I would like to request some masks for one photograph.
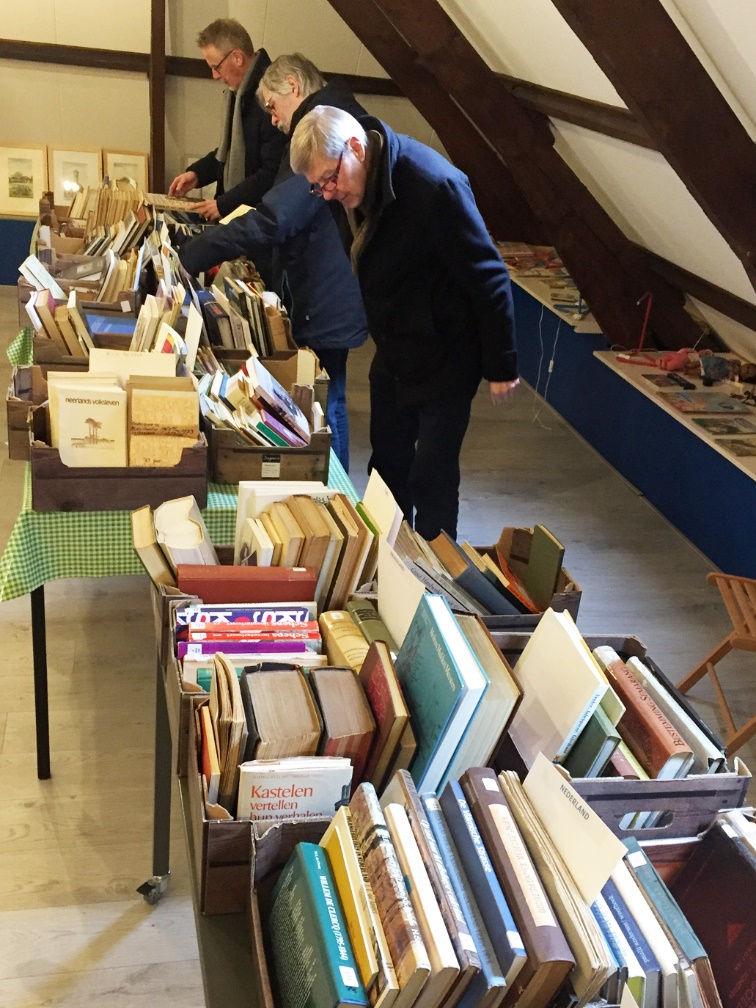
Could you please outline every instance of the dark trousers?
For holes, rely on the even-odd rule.
[[[456,539],[460,481],[459,454],[469,421],[472,397],[467,391],[414,403],[391,376],[374,364],[370,373],[371,413],[370,429],[372,453],[368,469],[376,468],[390,489],[409,523],[427,540],[435,538],[442,529]]]
[[[349,428],[346,398],[347,364],[348,349],[320,349],[316,352],[323,367],[329,375],[329,388],[326,415],[326,420],[332,432],[332,448],[347,474],[349,470]]]

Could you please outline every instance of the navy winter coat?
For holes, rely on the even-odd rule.
[[[378,131],[384,139],[374,192],[367,194],[371,204],[370,231],[354,257],[370,331],[377,347],[376,362],[401,382],[407,392],[421,398],[456,388],[472,395],[482,377],[490,381],[512,381],[517,375],[513,306],[509,276],[478,211],[467,177],[436,152],[408,136],[397,134],[379,119],[365,117],[360,120],[365,129]]]
[[[247,255],[254,260],[257,250],[277,247],[281,268],[285,271],[292,302],[292,327],[295,341],[315,349],[355,348],[367,339],[367,325],[359,289],[332,213],[325,201],[311,194],[306,179],[290,172],[288,143],[281,160],[276,183],[254,210],[226,225],[208,229],[204,234],[186,243],[179,251],[180,260],[190,273],[197,273],[223,261]],[[303,101],[292,120],[292,131],[301,117],[317,104],[335,104],[358,116],[365,112],[352,96],[336,87],[328,85]]]
[[[223,186],[223,164],[216,159],[216,149],[210,152],[185,170],[197,173],[199,186],[217,183],[215,197],[220,215],[224,216],[241,204],[255,205],[273,185],[286,140],[272,124],[269,115],[261,108],[256,98],[256,90],[260,80],[272,61],[264,49],[260,49],[257,54],[252,77],[243,95],[236,99],[242,102],[241,112],[245,151],[245,179],[225,193]]]

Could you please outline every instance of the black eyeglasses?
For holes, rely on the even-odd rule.
[[[310,184],[310,194],[317,196],[322,196],[324,192],[328,192],[333,191],[337,183],[343,157],[346,150],[346,145],[338,158],[335,170],[323,181]]]
[[[220,69],[225,61],[231,54],[236,49],[232,49],[224,55],[222,59],[216,64],[209,64],[212,73],[218,73]]]

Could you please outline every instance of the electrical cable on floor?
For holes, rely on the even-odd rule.
[[[544,404],[548,400],[548,393],[552,374],[554,370],[558,343],[560,334],[562,320],[558,319],[555,335],[548,366],[546,380],[543,393],[539,393],[539,387],[545,351],[543,339],[542,324],[544,309],[542,305],[539,321],[539,336],[540,356],[535,388],[535,392],[541,395],[542,402],[535,404],[532,418],[532,422],[548,432],[553,429],[541,420]]]

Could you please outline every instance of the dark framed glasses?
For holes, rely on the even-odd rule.
[[[335,170],[323,181],[310,184],[310,194],[322,197],[323,193],[333,191],[337,183],[343,157],[346,150],[346,145],[342,150],[337,162]]]
[[[230,49],[222,58],[217,64],[210,64],[211,72],[215,73],[219,72],[220,69],[225,61],[231,54],[236,49]]]

